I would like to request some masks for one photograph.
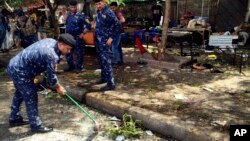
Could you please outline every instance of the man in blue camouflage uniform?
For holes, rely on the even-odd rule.
[[[123,56],[121,40],[122,35],[117,35],[115,39],[113,40],[112,45],[112,50],[113,54],[112,59],[112,65],[114,68],[118,66],[116,65],[123,65],[124,61],[123,60]],[[125,18],[122,12],[118,9],[118,5],[117,2],[111,2],[110,5],[111,10],[114,12],[119,21],[121,25],[125,23]],[[124,30],[122,26],[121,27],[120,32],[122,33]]]
[[[75,45],[75,39],[69,34],[62,34],[59,38],[58,43],[56,40],[49,38],[41,40],[31,45],[22,51],[13,58],[11,59],[7,69],[7,71],[13,82],[16,89],[13,99],[11,107],[11,111],[10,115],[9,120],[10,127],[19,126],[27,124],[30,124],[31,131],[37,133],[43,133],[52,131],[54,129],[49,127],[43,126],[38,113],[38,99],[37,90],[34,81],[35,76],[39,75],[40,73],[45,72],[47,77],[47,83],[51,88],[56,90],[59,94],[63,95],[66,91],[64,87],[60,85],[55,72],[55,64],[59,62],[60,54],[67,55]],[[20,114],[20,106],[23,100],[26,106],[27,114],[29,121],[24,120]]]
[[[111,51],[110,48],[112,44],[113,39],[117,36],[121,34],[121,25],[118,20],[116,16],[111,10],[109,7],[107,7],[104,0],[94,0],[97,10],[96,25],[95,29],[96,47],[99,61],[101,69],[101,79],[96,83],[98,84],[107,82],[106,86],[101,89],[104,90],[111,90],[115,89],[115,85],[111,64],[111,60],[110,55]]]
[[[83,41],[83,37],[84,27],[89,28],[90,24],[89,26],[88,21],[82,13],[78,12],[77,11],[77,1],[75,0],[71,0],[69,8],[70,8],[70,11],[67,17],[66,22],[66,33],[68,33],[72,35],[75,38],[76,42],[76,48],[73,49],[71,53],[67,55],[67,59],[68,67],[69,68],[65,69],[66,72],[74,70],[76,68],[77,73],[80,73],[83,69],[84,52],[84,48],[85,46]],[[77,59],[76,64],[76,65],[74,64],[73,53],[76,52]]]

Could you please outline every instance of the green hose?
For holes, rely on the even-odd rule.
[[[88,116],[90,120],[96,124],[98,123],[94,120],[94,118],[87,112],[89,111],[87,111],[81,106],[70,96],[66,93],[65,94],[66,98],[70,99],[68,100],[70,101],[77,106],[80,110],[80,111],[86,115],[87,115],[87,118]],[[47,79],[47,75],[46,77],[44,73],[43,75],[45,79]]]
[[[82,108],[84,107],[82,107],[70,96],[66,93],[65,92],[65,96],[73,103],[79,108],[81,112],[88,116],[91,121],[95,123],[96,123],[96,122],[92,116],[88,113],[89,112],[84,109]]]

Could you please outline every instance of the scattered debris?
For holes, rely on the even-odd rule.
[[[124,71],[127,71],[131,69],[131,67],[130,66],[126,66],[124,69]]]
[[[192,65],[192,68],[199,70],[210,69],[214,68],[213,67],[211,64],[203,63],[205,64],[196,63]]]
[[[215,91],[211,89],[206,87],[202,87],[202,89],[212,93]]]
[[[213,54],[211,54],[207,56],[209,60],[216,60],[218,58],[217,55]]]
[[[124,141],[125,139],[126,138],[122,135],[118,135],[115,140],[116,141]]]
[[[225,127],[227,125],[227,121],[213,121],[212,120],[211,125],[216,126],[220,126]]]
[[[148,130],[145,131],[147,135],[152,136],[153,136],[153,135],[152,131]]]
[[[96,74],[100,74],[101,73],[101,69],[97,69],[93,72]]]
[[[174,95],[177,100],[184,100],[189,99],[182,94],[176,94]]]
[[[109,118],[111,122],[112,121],[122,121],[119,119],[115,116],[114,116]]]

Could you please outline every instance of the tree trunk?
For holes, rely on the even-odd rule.
[[[58,2],[60,1],[54,1],[53,5],[50,0],[45,0],[48,7],[50,11],[48,12],[50,12],[51,20],[49,21],[53,28],[54,38],[57,39],[59,35],[59,28],[58,21],[57,21],[55,13],[57,9],[58,5]]]
[[[55,11],[54,10],[50,10],[52,26],[54,29],[53,28],[54,38],[58,39],[57,38],[59,35],[59,27],[58,22],[56,18]]]
[[[161,45],[159,47],[159,58],[157,59],[162,60],[165,58],[165,49],[167,41],[167,36],[169,23],[169,19],[170,7],[171,2],[170,0],[166,0],[165,3],[165,7],[164,20],[163,24],[162,37]]]

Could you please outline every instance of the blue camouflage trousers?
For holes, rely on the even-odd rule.
[[[21,117],[20,112],[20,106],[23,100],[25,102],[27,114],[29,120],[30,126],[33,129],[39,127],[42,123],[39,117],[38,110],[38,96],[36,88],[32,81],[28,83],[20,84],[14,80],[14,83],[16,90],[14,94],[13,101],[12,99],[11,111],[9,119],[11,121],[13,121],[20,118]]]
[[[6,30],[3,24],[1,22],[0,25],[0,50],[2,46],[2,42],[3,43],[6,36]]]
[[[121,43],[121,35],[119,35],[113,40],[112,45],[112,65],[117,65],[119,61],[122,65],[123,63],[123,55]]]
[[[84,49],[85,45],[84,44],[83,39],[77,37],[76,40],[76,47],[72,49],[70,53],[69,54],[68,53],[66,57],[69,69],[70,68],[75,68],[75,66],[77,70],[81,70],[83,69],[84,55]],[[75,65],[73,57],[74,51],[76,54],[77,59],[76,61],[76,65]]]
[[[110,47],[109,47],[105,44],[101,43],[97,43],[96,46],[97,46],[96,49],[98,57],[100,68],[101,66],[101,79],[105,81],[107,81],[107,86],[111,88],[115,87],[115,83],[113,75],[113,72],[111,64],[111,55],[110,57],[111,52]]]

